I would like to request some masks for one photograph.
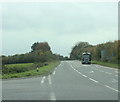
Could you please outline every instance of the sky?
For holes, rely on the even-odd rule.
[[[33,43],[38,42],[44,42],[44,41],[48,42],[50,46],[53,53],[59,54],[65,56],[69,56],[70,53],[73,46],[77,43],[82,41],[83,42],[89,42],[89,44],[95,45],[109,41],[113,41],[118,39],[118,3],[116,2],[57,2],[59,3],[51,2],[26,2],[28,3],[22,2],[24,3],[3,3],[2,5],[2,9],[0,12],[2,11],[2,54],[5,55],[10,55],[26,53],[31,51],[31,47]]]

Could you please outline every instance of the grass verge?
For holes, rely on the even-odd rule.
[[[41,75],[47,75],[51,73],[52,73],[52,72],[56,66],[58,66],[60,62],[58,61],[54,62],[50,62],[48,65],[41,67],[39,67],[39,69],[38,73],[36,69],[27,71],[26,72],[11,74],[6,74],[2,75],[2,79],[16,78],[27,77]]]
[[[119,68],[118,64],[116,64],[105,62],[96,61],[92,61],[92,64],[96,64],[109,67],[116,68],[118,69]]]
[[[35,67],[33,67],[34,63],[19,63],[17,64],[7,64],[3,66],[2,72],[6,74],[11,74],[24,72],[29,70],[33,70],[31,69]]]

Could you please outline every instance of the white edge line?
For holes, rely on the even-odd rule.
[[[120,91],[111,87],[107,85],[104,85],[104,86],[117,92],[120,92]]]
[[[41,84],[43,84],[45,79],[45,76],[44,76],[41,81]]]
[[[50,74],[48,77],[49,84],[52,84]]]
[[[118,69],[107,67],[108,66],[96,65],[99,66],[103,68],[112,70],[116,71]]]
[[[104,85],[104,86],[117,92],[120,92],[120,91],[111,87],[107,85]],[[91,78],[88,79],[95,82],[95,83],[99,83],[99,82]],[[80,72],[73,68],[72,64],[71,66],[76,72],[80,73]],[[82,75],[82,76],[87,77],[86,75]],[[113,74],[111,73],[107,72],[110,74]]]
[[[54,70],[53,75],[55,75],[56,71],[55,72]]]
[[[105,72],[107,74],[111,74],[113,73]]]
[[[84,77],[88,77],[77,70],[75,69],[74,68],[71,64],[71,66],[73,69]],[[91,78],[88,79],[96,83],[97,83],[99,82]]]

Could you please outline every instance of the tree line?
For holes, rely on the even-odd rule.
[[[70,54],[70,59],[76,59],[80,60],[81,58],[82,53],[86,51],[91,53],[92,55],[92,60],[102,61],[105,62],[116,63],[120,62],[120,52],[119,54],[120,48],[120,40],[117,40],[113,42],[108,41],[110,42],[108,42],[96,45],[92,45],[87,42],[80,42],[76,44],[73,47]]]
[[[87,42],[79,42],[73,46],[70,54],[70,58],[66,57],[64,57],[61,55],[55,54],[52,52],[50,47],[48,43],[46,42],[35,42],[31,47],[31,51],[27,53],[23,54],[18,54],[11,56],[4,56],[4,55],[0,57],[0,60],[2,57],[2,65],[8,64],[23,63],[28,63],[39,62],[43,63],[48,61],[61,60],[69,60],[67,59],[76,60],[81,60],[81,56],[83,52],[87,51],[91,53],[92,55],[92,60],[102,61],[107,62],[116,63],[120,62],[120,52],[119,54],[120,48],[120,40],[117,40],[113,42],[108,42],[96,45],[92,45]]]
[[[63,56],[55,54],[53,54],[49,45],[47,42],[35,42],[31,47],[31,52],[23,54],[18,54],[11,56],[2,56],[2,63],[3,65],[8,64],[23,63],[28,63],[39,62],[43,63],[48,61],[59,60],[64,60],[65,58]]]

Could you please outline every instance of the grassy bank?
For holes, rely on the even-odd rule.
[[[45,66],[41,67],[39,67],[39,69],[38,73],[36,69],[27,71],[20,73],[8,74],[4,74],[2,77],[2,79],[15,78],[27,77],[41,75],[47,75],[51,73],[55,67],[59,65],[60,62],[58,61],[54,62],[49,62],[49,64]]]
[[[11,72],[11,74],[24,72],[30,70],[32,70],[30,69],[35,67],[33,67],[34,63],[21,63],[19,64],[7,64],[3,66],[3,68],[2,72],[6,74],[10,74]]]
[[[109,67],[116,68],[118,68],[118,64],[109,63],[105,62],[96,61],[92,61],[92,64],[96,64]]]

